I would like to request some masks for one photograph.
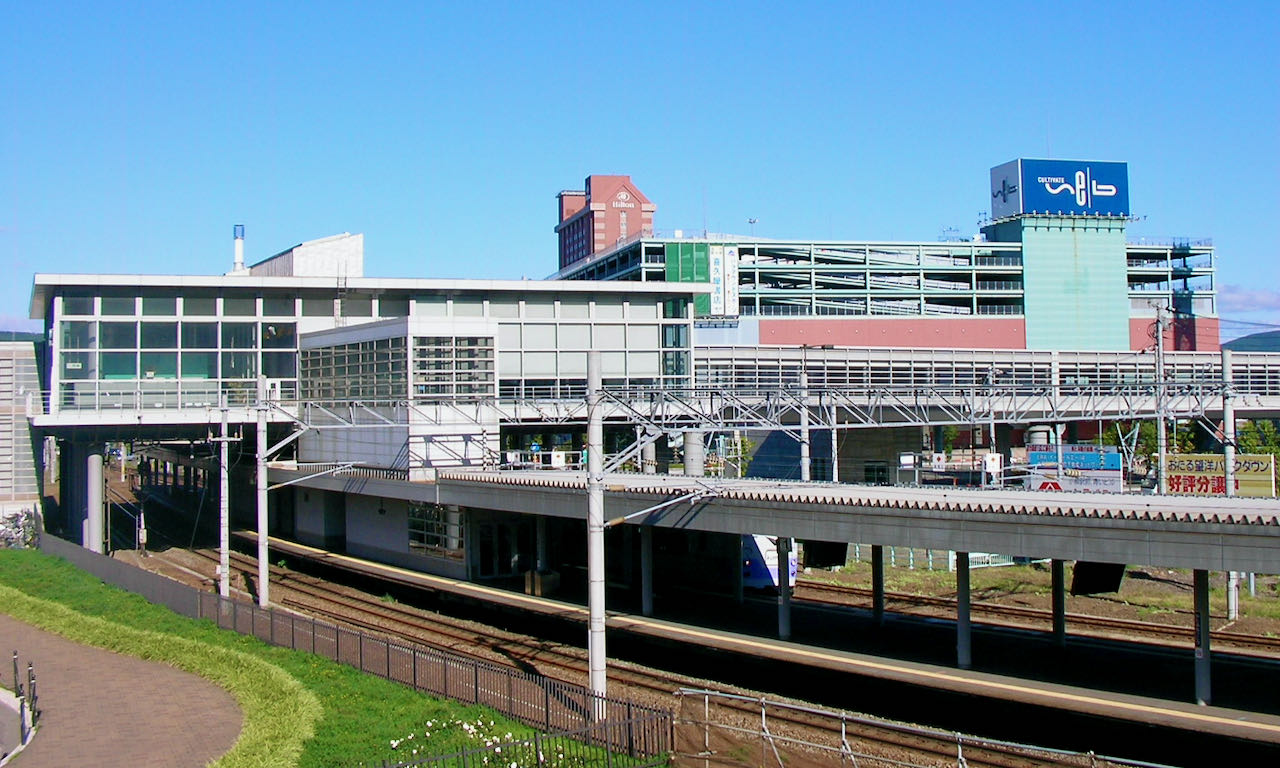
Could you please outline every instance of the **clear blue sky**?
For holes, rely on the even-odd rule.
[[[555,270],[555,194],[594,173],[627,173],[658,206],[657,227],[746,233],[751,217],[760,236],[934,241],[948,227],[970,235],[988,202],[988,168],[1017,156],[1122,160],[1130,163],[1131,208],[1145,219],[1130,226],[1129,236],[1212,238],[1217,246],[1224,338],[1280,325],[1280,195],[1280,61],[1275,44],[1280,14],[1276,3],[876,3],[595,3],[127,3],[8,2],[0,9],[0,253],[8,278],[0,289],[0,328],[25,328],[33,272],[220,273],[230,268],[232,224],[245,223],[250,263],[302,241],[345,231],[365,233],[367,276],[541,278]]]

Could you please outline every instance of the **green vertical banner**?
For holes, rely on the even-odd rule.
[[[667,282],[710,282],[709,251],[709,243],[668,243],[664,245],[665,263],[665,278]],[[710,296],[706,294],[697,294],[694,299],[694,316],[706,316],[710,314]]]

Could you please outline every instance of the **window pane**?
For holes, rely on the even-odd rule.
[[[61,323],[62,334],[61,345],[63,349],[94,349],[96,342],[97,331],[95,322],[87,321],[65,321]]]
[[[169,296],[165,297],[143,297],[142,302],[143,315],[154,316],[171,316],[176,315],[176,307],[177,301],[176,297]]]
[[[131,315],[135,314],[135,297],[130,296],[126,297],[115,297],[103,296],[101,300],[101,315]]]
[[[177,323],[153,323],[143,322],[141,326],[141,348],[146,349],[171,349],[177,347]]]
[[[256,316],[256,298],[250,297],[225,297],[223,300],[223,316]]]
[[[216,301],[214,297],[210,296],[185,296],[183,299],[183,314],[187,316],[212,316],[216,315]]]
[[[186,349],[217,349],[218,332],[216,323],[202,323],[182,322],[182,347]]]
[[[290,323],[276,322],[278,323],[262,323],[261,328],[262,347],[266,349],[291,349],[296,348],[296,324]]]
[[[373,313],[372,301],[372,297],[356,296],[349,296],[341,300],[341,315],[344,317],[371,317]]]
[[[212,352],[200,352],[196,353],[186,352],[181,355],[182,367],[182,379],[212,379],[217,378],[217,354]]]
[[[140,354],[141,362],[142,378],[149,379],[173,379],[177,377],[177,352],[150,352]]]
[[[96,353],[88,352],[71,352],[62,354],[62,378],[69,380],[83,380],[96,379]]]
[[[136,361],[136,353],[101,353],[100,358],[100,379],[127,379],[136,378],[137,374]]]
[[[224,352],[222,356],[222,379],[251,379],[257,377],[255,362],[256,352]]]
[[[409,301],[407,297],[384,297],[379,298],[379,316],[384,318],[397,317],[406,317],[409,313]]]
[[[69,295],[62,298],[62,311],[64,315],[94,315],[94,300],[92,296],[71,296]]]
[[[287,297],[269,296],[263,297],[263,316],[278,316],[295,317],[295,299],[291,296]]]
[[[417,298],[415,302],[415,312],[418,316],[441,317],[446,314],[446,299],[442,296],[427,296]]]
[[[302,315],[309,317],[333,317],[334,313],[334,303],[332,299],[328,298],[304,298],[302,301]]]
[[[296,378],[296,355],[292,352],[263,352],[262,359],[263,375],[269,378]]]
[[[457,317],[482,317],[484,311],[483,300],[469,297],[455,297],[453,303],[453,314]]]
[[[222,323],[222,349],[253,349],[256,345],[256,335],[257,325],[253,323]]]
[[[137,324],[133,322],[102,322],[100,326],[100,347],[106,349],[132,349],[137,347]]]

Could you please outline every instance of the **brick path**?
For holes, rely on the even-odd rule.
[[[11,651],[18,650],[22,676],[29,660],[34,664],[42,718],[34,741],[10,763],[13,768],[62,768],[68,766],[97,766],[103,768],[198,768],[223,755],[235,742],[241,730],[242,713],[229,693],[202,678],[167,666],[80,645],[22,623],[0,612],[0,680],[12,687]]]

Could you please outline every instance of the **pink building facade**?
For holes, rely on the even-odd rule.
[[[559,243],[559,268],[563,269],[569,265],[602,251],[641,233],[651,233],[656,206],[644,196],[626,175],[592,175],[587,177],[582,191],[567,190],[558,193],[559,222],[555,228]]]

